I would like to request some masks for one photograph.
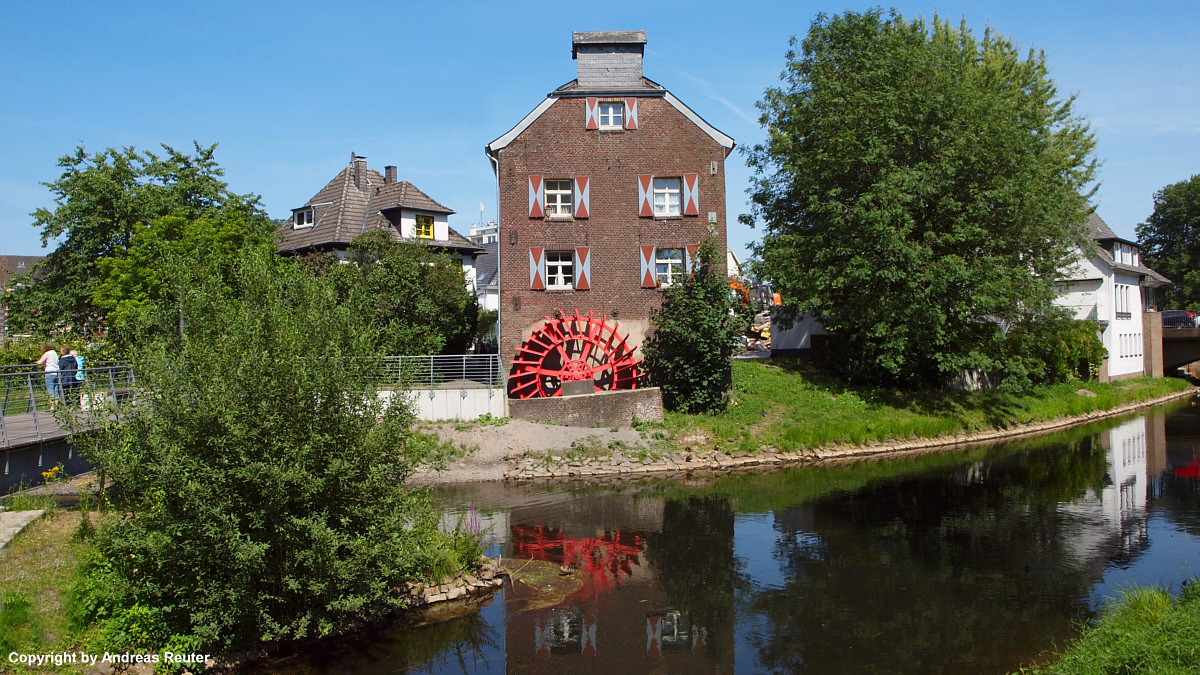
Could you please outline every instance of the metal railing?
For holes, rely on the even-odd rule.
[[[1163,312],[1162,321],[1163,329],[1175,329],[1194,328],[1198,327],[1195,318],[1186,313],[1173,311]]]
[[[119,418],[124,407],[133,400],[134,376],[131,368],[126,364],[115,362],[106,362],[95,366],[89,365],[81,371],[83,379],[65,379],[60,376],[57,390],[52,394],[42,370],[31,370],[29,366],[0,369],[0,449],[64,438],[68,435],[68,430],[63,428],[61,416],[53,412],[57,408],[70,414],[73,426],[85,427],[99,420]]]
[[[53,398],[46,384],[44,372],[31,365],[0,367],[0,449],[67,437],[68,433],[53,409],[59,406],[70,413],[71,427],[85,428],[101,420],[118,419],[135,399],[135,380],[132,367],[126,362],[109,361],[90,364],[83,370],[84,379],[68,383]],[[499,354],[467,354],[454,355],[381,357],[370,366],[370,381],[380,388],[406,389],[473,388],[501,387],[504,383]]]
[[[503,386],[503,376],[498,354],[466,354],[460,355],[408,356],[385,357],[379,360],[379,365],[376,369],[375,381],[382,386],[416,389],[439,388],[482,388]]]

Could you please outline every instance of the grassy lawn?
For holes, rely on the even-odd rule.
[[[790,451],[818,447],[827,443],[853,443],[927,437],[1008,427],[1112,408],[1185,390],[1191,385],[1174,378],[1140,378],[1110,383],[1076,382],[1044,387],[1022,394],[994,391],[969,392],[893,390],[874,386],[847,385],[818,371],[805,361],[776,359],[765,361],[733,361],[734,390],[727,411],[714,416],[667,413],[665,422],[677,446],[757,452],[768,449]],[[1096,396],[1080,395],[1079,390],[1084,388]]]
[[[40,653],[75,651],[77,646],[87,642],[87,636],[73,629],[69,623],[67,605],[71,589],[79,575],[79,562],[92,546],[76,537],[76,533],[80,520],[80,511],[52,510],[31,524],[0,552],[0,588],[3,592],[3,605],[0,609],[0,652],[6,655],[11,652]],[[21,671],[22,667],[6,662],[6,668]]]
[[[1082,636],[1052,662],[1045,665],[1024,668],[1019,672],[1040,675],[1082,675],[1114,673],[1179,673],[1200,671],[1200,587],[1193,583],[1185,588],[1180,597],[1174,600],[1162,589],[1146,588],[1132,590],[1104,612],[1097,624],[1086,629]]]

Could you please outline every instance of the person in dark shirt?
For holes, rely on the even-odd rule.
[[[76,378],[78,369],[78,362],[76,357],[68,353],[68,348],[64,346],[61,353],[67,354],[59,358],[59,382],[62,393],[63,401],[66,406],[78,402],[76,394],[77,386],[77,382]]]

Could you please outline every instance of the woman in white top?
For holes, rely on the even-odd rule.
[[[35,365],[44,366],[46,387],[50,397],[50,410],[55,409],[61,396],[61,392],[59,378],[59,356],[50,343],[44,343],[44,352]]]

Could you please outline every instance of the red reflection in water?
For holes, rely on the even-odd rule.
[[[570,566],[585,573],[585,586],[577,596],[590,596],[595,599],[621,585],[621,579],[632,576],[634,566],[640,566],[639,554],[645,545],[645,536],[639,532],[630,533],[616,530],[593,537],[571,537],[554,528],[518,524],[512,526],[511,557],[540,560]]]
[[[1174,469],[1175,476],[1185,478],[1200,479],[1200,460],[1195,455],[1192,460],[1188,465]]]

